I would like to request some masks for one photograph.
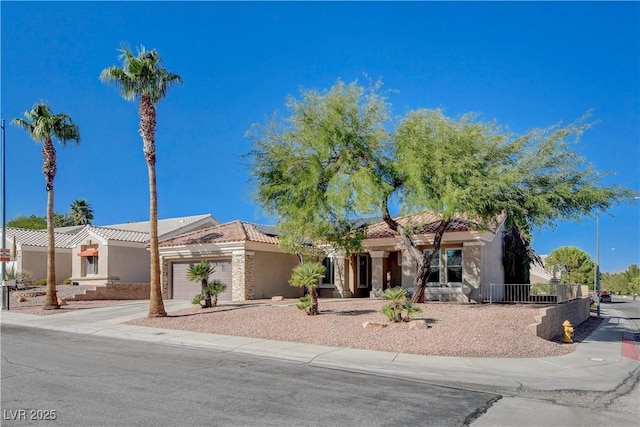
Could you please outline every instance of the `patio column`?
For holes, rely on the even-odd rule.
[[[345,256],[344,252],[338,252],[333,255],[334,263],[334,283],[335,289],[332,295],[335,298],[350,298],[354,296],[349,289],[347,280],[348,274],[348,260]]]
[[[386,278],[385,271],[385,267],[386,261],[389,255],[389,251],[370,251],[369,253],[371,257],[371,287],[370,298],[382,298],[383,291]]]
[[[417,263],[408,250],[401,250],[401,260],[402,265],[401,269],[402,273],[402,287],[411,291],[413,291],[414,282],[417,274]]]

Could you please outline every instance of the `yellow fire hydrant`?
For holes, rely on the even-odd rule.
[[[564,329],[562,341],[565,343],[573,343],[573,339],[574,329],[571,323],[567,320],[566,319],[562,325]]]

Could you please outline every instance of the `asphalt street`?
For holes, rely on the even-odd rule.
[[[405,425],[417,426],[465,426],[498,399],[498,395],[368,374],[362,374],[237,354],[30,328],[2,324],[2,426],[50,425],[63,426],[270,426],[330,426],[339,425],[362,426]],[[47,415],[54,413],[56,420],[37,420]]]
[[[122,322],[147,315],[148,303],[144,301],[46,316],[1,312],[0,319],[2,331],[2,425],[36,425],[18,418],[49,415],[55,410],[57,425],[376,425],[401,424],[415,426],[434,425],[509,426],[640,426],[640,309],[640,301],[615,301],[602,307],[603,323],[571,353],[559,357],[525,359],[441,357],[324,346],[127,325]],[[188,301],[165,301],[166,310],[178,310],[191,305]]]

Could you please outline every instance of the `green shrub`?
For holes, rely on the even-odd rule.
[[[304,296],[299,298],[299,302],[297,304],[297,308],[301,310],[306,312],[308,315],[312,305],[311,297],[310,295],[306,295]]]
[[[22,284],[31,282],[32,278],[32,275],[30,271],[22,269],[18,270],[14,268],[11,268],[6,271],[8,281],[9,280],[15,280],[17,284]]]
[[[218,280],[214,280],[206,285],[206,292],[212,296],[212,306],[217,306],[218,299],[218,295],[223,292],[227,289],[227,285]]]
[[[299,265],[293,269],[289,283],[293,286],[306,288],[308,292],[307,296],[309,300],[308,305],[307,304],[306,299],[298,304],[298,308],[305,311],[307,315],[316,315],[319,313],[318,306],[318,299],[317,288],[319,281],[324,275],[325,271],[325,267],[318,262],[308,262]],[[300,308],[301,304],[305,308]]]
[[[195,295],[192,301],[192,304],[197,305],[201,305],[201,303],[203,299],[202,294],[198,294],[196,295]]]
[[[45,279],[41,279],[34,282],[35,287],[36,286],[46,286],[47,284],[47,280]]]
[[[71,282],[71,278],[66,278],[65,280],[64,278],[63,284],[66,285],[70,285],[72,281]]]
[[[391,301],[389,303],[382,307],[381,312],[387,316],[390,321],[397,322],[405,321],[406,322],[410,321],[414,314],[421,312],[421,309],[406,298],[407,293],[406,289],[399,287],[387,288],[383,294],[384,299]]]
[[[530,295],[557,295],[557,284],[550,283],[548,284],[539,284],[531,285],[530,290]]]

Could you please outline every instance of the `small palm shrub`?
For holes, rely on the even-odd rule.
[[[215,272],[215,267],[206,260],[202,260],[201,262],[190,266],[187,271],[186,277],[189,281],[193,281],[201,284],[201,296],[204,300],[203,308],[207,308],[212,306],[211,295],[207,290],[209,276]]]
[[[300,298],[299,297],[299,302],[296,304],[297,308],[308,313],[312,303],[311,301],[311,297],[308,295],[306,295]]]
[[[319,280],[324,276],[325,271],[325,267],[318,262],[306,262],[295,267],[289,282],[292,286],[301,287],[305,287],[308,291],[308,295],[301,298],[298,308],[304,311],[309,315],[318,315],[318,299],[317,288],[319,284]],[[308,303],[302,300],[307,297],[309,299]]]
[[[222,293],[227,289],[227,285],[218,280],[214,280],[206,285],[206,291],[212,298],[212,306],[217,306],[218,300],[218,295]]]
[[[193,299],[192,302],[193,305],[201,305],[203,297],[202,298],[202,294],[196,294]]]
[[[395,287],[386,289],[383,294],[383,297],[390,302],[381,308],[382,313],[386,315],[391,322],[399,322],[403,321],[408,322],[417,313],[422,311],[419,306],[414,305],[411,301],[407,300],[407,293],[406,289],[399,287]]]

